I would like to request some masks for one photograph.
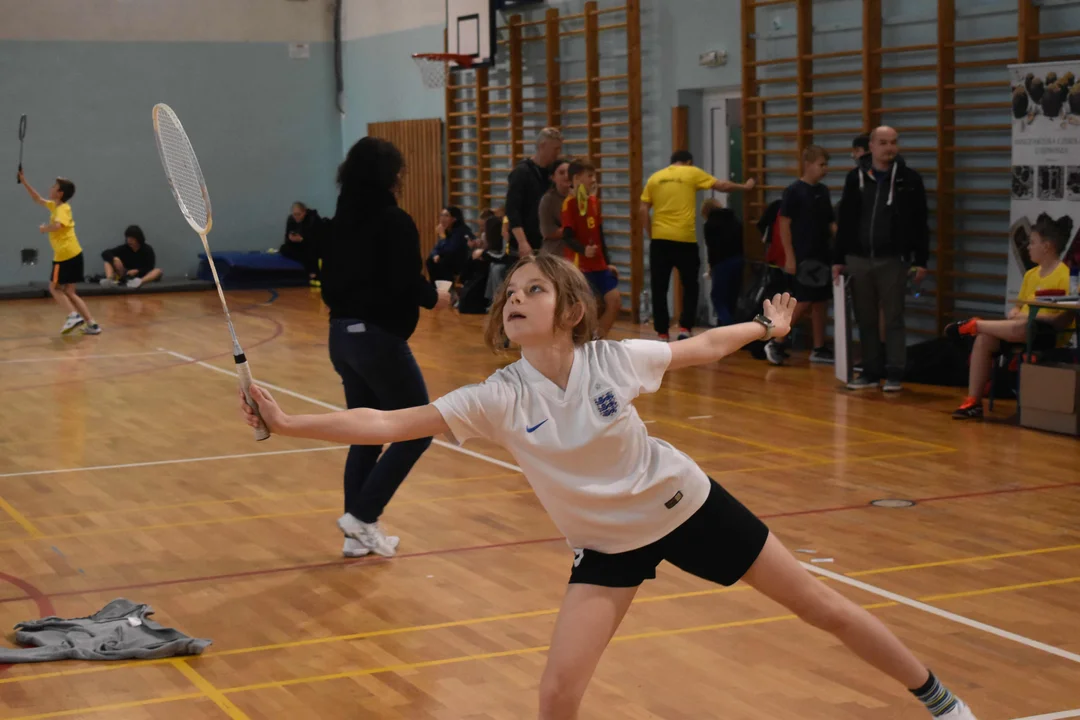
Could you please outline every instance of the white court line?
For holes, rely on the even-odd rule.
[[[523,472],[519,466],[486,455],[439,439],[434,439],[433,444],[443,447],[474,458],[479,459],[514,472]],[[337,411],[345,410],[346,408],[322,401],[302,394],[283,387],[260,380],[255,380],[258,385],[330,410]],[[175,357],[234,378],[239,377],[236,373],[176,352],[162,349],[166,353]]]
[[[1064,720],[1068,718],[1073,718],[1080,717],[1080,709],[1076,709],[1060,712],[1027,717],[1023,718],[1018,718],[1015,720]]]
[[[29,363],[33,363],[53,361],[95,359],[145,356],[167,354],[165,351],[157,350],[157,351],[111,354],[74,354],[66,356],[57,356],[0,360],[0,364]]]
[[[951,621],[1075,662],[1080,664],[1080,655],[1054,646],[971,619],[846,576],[800,561],[801,565],[809,571],[893,601]],[[1072,715],[1057,715],[1053,716],[1037,716],[1042,719],[1054,717],[1075,717]]]
[[[0,474],[0,478],[7,478],[94,471],[149,467],[176,464],[182,464],[234,459],[328,451],[346,449],[350,447],[343,445],[333,446],[248,453],[152,461],[107,465],[5,473]]]
[[[698,416],[691,416],[686,419],[690,420],[694,420],[709,419],[713,417],[712,415],[702,415]]]

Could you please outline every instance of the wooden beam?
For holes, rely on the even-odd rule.
[[[881,0],[863,0],[863,14],[862,18],[863,38],[862,56],[863,72],[862,107],[862,119],[865,132],[870,132],[877,124],[876,114],[880,111],[881,95],[873,92],[876,87],[880,87],[881,77],[881,57],[882,21]]]
[[[490,163],[485,156],[486,141],[490,138],[489,123],[482,119],[489,111],[489,96],[487,86],[489,80],[487,67],[475,70],[475,87],[477,118],[477,139],[476,146],[477,182],[476,187],[477,205],[481,210],[488,205],[486,197],[491,191],[488,172]]]
[[[591,79],[599,76],[599,41],[596,0],[589,0],[584,4],[585,20],[585,70],[586,77]],[[596,124],[600,121],[599,108],[600,103],[599,94],[599,84],[593,80],[586,84],[585,98],[587,122],[589,126],[587,130],[587,156],[594,162],[599,150],[599,145],[597,141],[599,134]]]
[[[813,37],[812,9],[811,0],[796,0],[797,21],[796,26],[796,41],[799,60],[796,67],[797,131],[796,147],[801,152],[812,141],[810,130],[813,125],[813,118],[809,114],[812,109],[812,82],[813,61],[812,57]]]
[[[523,103],[522,80],[523,71],[521,15],[512,15],[509,20],[510,83],[510,105],[509,118],[511,134],[510,153],[510,164],[515,165],[518,153],[522,151],[523,130],[522,126],[523,114]],[[524,152],[523,157],[528,154]]]
[[[756,7],[752,0],[742,0],[740,16],[742,44],[742,85],[741,110],[743,127],[742,164],[745,173],[749,173],[747,169],[763,163],[753,162],[751,157],[752,145],[756,150],[761,157],[765,149],[764,124],[758,116],[764,112],[762,103],[754,104],[748,99],[757,94],[756,47]],[[764,191],[759,186],[751,191],[741,193],[742,207],[744,255],[749,259],[756,260],[763,258],[762,244],[756,234],[755,224],[766,205]]]
[[[955,168],[955,131],[955,70],[955,0],[938,0],[937,87],[937,143],[939,168]],[[955,204],[955,173],[939,173],[936,186],[936,214],[937,218],[936,239],[936,269],[935,320],[937,331],[942,331],[953,310],[954,288],[953,262],[955,245],[953,208]]]
[[[642,98],[640,0],[626,0],[627,31],[627,70],[629,138],[630,157],[629,188],[630,199],[631,307],[631,314],[635,323],[641,323],[639,307],[641,294],[644,287],[643,229],[638,219],[643,181],[642,136]]]
[[[1038,62],[1040,58],[1039,47],[1039,41],[1033,37],[1039,33],[1040,25],[1040,10],[1036,0],[1018,0],[1018,36],[1017,40],[1018,62],[1023,63]]]
[[[561,79],[559,57],[559,40],[558,36],[559,22],[559,14],[557,8],[549,8],[545,15],[545,45],[547,112],[547,126],[554,127],[560,125],[561,100],[560,95]]]

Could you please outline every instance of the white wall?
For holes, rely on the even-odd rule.
[[[445,0],[345,0],[344,13],[343,40],[350,40],[413,29],[431,25],[445,26]],[[428,52],[441,52],[442,48],[441,42],[439,47],[427,49]],[[409,52],[424,52],[421,48]]]
[[[0,40],[147,41],[284,42],[319,42],[332,40],[332,3],[328,0],[0,0]],[[427,0],[428,4],[442,5],[441,0]]]

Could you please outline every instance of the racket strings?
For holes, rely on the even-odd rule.
[[[196,230],[203,233],[210,228],[211,208],[202,173],[193,149],[179,121],[173,113],[164,107],[157,115],[156,127],[159,152],[170,185],[183,213]]]

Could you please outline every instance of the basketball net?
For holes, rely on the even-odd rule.
[[[412,56],[420,70],[423,83],[428,88],[441,88],[446,86],[447,78],[451,69],[467,69],[471,67],[473,60],[471,56],[446,53],[421,53]],[[457,63],[456,68],[450,66],[451,62]]]

